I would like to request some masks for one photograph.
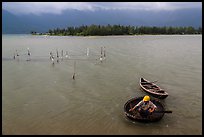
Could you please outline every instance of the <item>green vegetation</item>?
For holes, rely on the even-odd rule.
[[[62,29],[59,28],[55,29],[51,29],[46,33],[37,33],[33,31],[32,30],[31,34],[36,35],[49,35],[68,36],[97,36],[116,35],[133,35],[152,34],[150,35],[166,34],[170,35],[177,34],[202,34],[202,28],[200,27],[197,29],[194,28],[190,26],[188,27],[165,27],[167,26],[162,27],[158,27],[152,26],[154,27],[143,26],[137,27],[139,26],[131,26],[113,25],[102,26],[100,25],[96,25],[84,26],[85,25],[78,27],[69,27]]]

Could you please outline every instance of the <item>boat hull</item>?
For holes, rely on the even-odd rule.
[[[150,95],[156,98],[161,99],[166,99],[164,98],[168,97],[168,93],[160,88],[159,86],[143,78],[140,78],[140,85],[141,89]]]
[[[160,99],[164,99],[168,97],[168,95],[158,95],[150,92],[142,88],[141,88],[143,91],[156,98]]]

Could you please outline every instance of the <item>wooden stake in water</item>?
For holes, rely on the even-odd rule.
[[[59,58],[58,51],[57,49],[57,62],[59,62]]]
[[[53,55],[51,56],[52,64],[54,64],[54,56]]]
[[[58,57],[59,59],[58,50],[56,50],[57,55],[57,59]]]
[[[103,56],[103,47],[101,47],[101,56]]]
[[[105,50],[105,46],[104,49],[104,60],[106,57]]]
[[[19,61],[19,55],[17,51],[16,49],[16,51],[17,61]]]
[[[101,55],[100,60],[102,64],[103,56],[103,47],[101,47]]]
[[[54,54],[53,56],[52,52],[50,52],[50,60],[52,60],[52,64],[54,64]]]
[[[29,50],[29,48],[27,48],[28,52],[28,56],[32,55],[31,54]]]
[[[68,51],[66,51],[66,53],[65,57],[68,58]]]
[[[61,54],[62,60],[63,58],[63,51],[62,49]]]
[[[75,80],[75,76],[76,66],[76,61],[74,61],[74,73],[72,78],[74,79],[72,80]]]
[[[89,48],[87,48],[87,56],[89,56]]]
[[[15,52],[13,57],[14,59],[15,61]]]
[[[16,49],[16,55],[19,56],[19,55]]]
[[[50,61],[52,58],[52,52],[50,52]]]
[[[27,48],[28,52],[28,57],[27,61],[30,61],[30,57],[31,53],[30,54],[29,48]]]

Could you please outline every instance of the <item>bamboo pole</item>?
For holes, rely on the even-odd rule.
[[[74,61],[74,73],[72,77],[74,81],[75,79],[76,67],[76,61]]]

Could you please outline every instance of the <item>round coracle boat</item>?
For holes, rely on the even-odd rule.
[[[155,111],[150,114],[146,117],[141,116],[139,111],[135,110],[131,111],[128,111],[135,106],[137,104],[144,98],[142,97],[135,97],[137,98],[133,98],[127,101],[124,106],[124,113],[127,118],[133,121],[146,122],[155,122],[161,120],[165,113],[173,113],[170,111],[165,111],[164,105],[158,100],[154,99],[155,100],[150,99],[150,101],[152,101],[157,107]]]

